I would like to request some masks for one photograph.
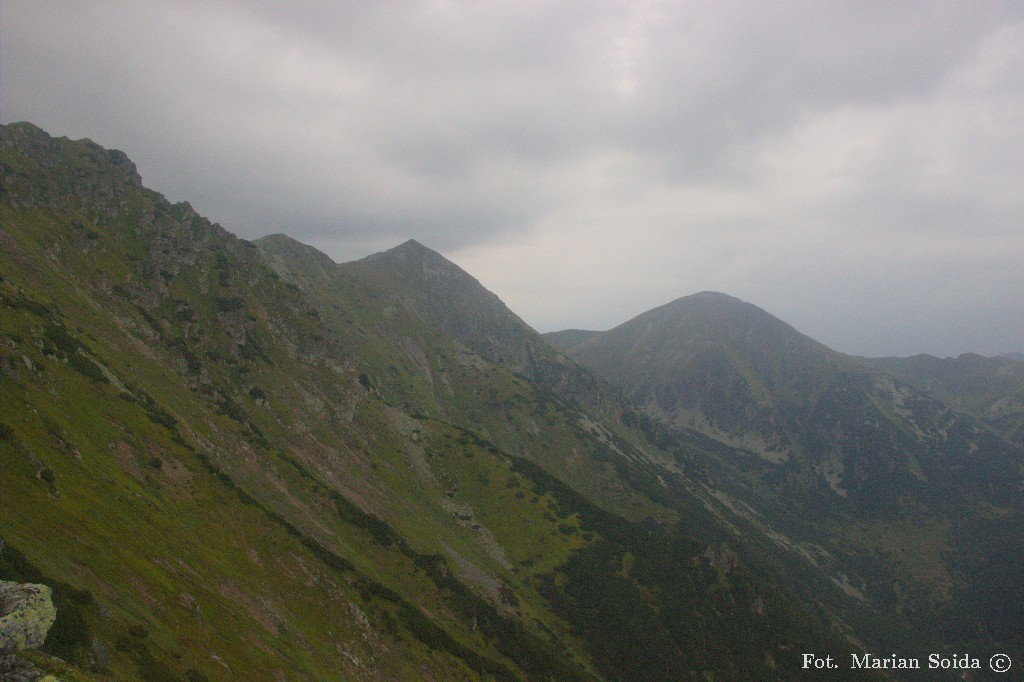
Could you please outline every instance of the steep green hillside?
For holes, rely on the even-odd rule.
[[[0,128],[0,578],[53,585],[59,619],[35,665],[69,679],[215,680],[220,679],[794,679],[802,651],[847,652],[828,626],[797,602],[798,589],[751,569],[764,563],[732,529],[723,510],[685,470],[696,455],[657,447],[651,430],[599,379],[550,347],[464,272],[415,243],[345,267],[283,237],[248,243],[145,187],[127,157],[85,141],[53,139],[28,123]]]
[[[108,670],[124,678],[180,679],[182,675],[327,678],[337,674],[415,678],[427,673],[446,679],[475,669],[513,678],[517,668],[474,627],[476,609],[497,607],[468,591],[453,608],[442,545],[484,555],[476,530],[452,524],[448,510],[422,508],[407,460],[411,437],[394,426],[407,420],[361,386],[351,358],[312,314],[310,304],[265,267],[255,249],[132,182],[116,182],[126,161],[91,144],[49,140],[36,129],[9,128],[12,145],[35,153],[32,157],[5,148],[3,226],[3,434],[4,486],[4,558],[13,574],[40,571],[43,579],[67,582],[78,599],[57,604],[61,613],[82,615],[53,651],[84,670]],[[405,545],[389,541],[381,511],[404,521]],[[524,645],[549,650],[552,644],[523,635]],[[550,655],[554,672],[567,664]]]
[[[546,469],[589,491],[601,504],[631,518],[655,518],[666,524],[676,518],[674,511],[653,503],[620,472],[665,456],[614,418],[600,419],[570,397],[557,394],[545,384],[490,362],[472,346],[442,331],[442,325],[406,303],[414,283],[410,277],[368,267],[366,262],[328,266],[321,254],[284,236],[273,236],[255,242],[269,263],[285,281],[307,294],[317,314],[341,345],[360,358],[360,382],[368,392],[416,419],[431,418],[455,424],[500,447],[502,451],[542,463]],[[554,376],[572,375],[578,385],[591,386],[586,395],[600,397],[610,414],[624,409],[604,382],[547,346],[540,337],[512,315],[494,296],[475,283],[476,296],[486,302],[472,313],[486,319],[498,319],[507,331],[491,334],[492,346],[499,343],[525,357],[536,357],[531,347],[542,349]],[[455,308],[465,289],[454,292],[425,290],[417,299],[420,306],[431,306],[436,298]],[[421,256],[440,264],[441,256],[419,245],[406,244],[396,250],[406,253],[413,249]],[[457,280],[476,282],[446,260],[444,267]],[[605,453],[603,458],[579,456],[591,452]],[[373,259],[383,263],[392,251]],[[318,279],[326,271],[328,279]]]
[[[602,513],[597,518],[615,530],[616,543],[607,549],[630,563],[637,556],[647,557],[654,575],[670,580],[691,580],[689,567],[676,563],[681,555],[661,555],[643,547],[648,536],[652,543],[696,543],[706,550],[690,557],[699,566],[711,563],[719,542],[741,542],[719,516],[730,513],[718,500],[694,491],[694,483],[685,477],[696,453],[659,450],[643,433],[648,430],[654,439],[665,434],[639,423],[637,414],[622,404],[609,387],[546,346],[540,338],[464,272],[414,241],[360,262],[331,266],[318,252],[279,234],[256,242],[280,276],[304,288],[319,304],[319,316],[351,345],[359,344],[359,338],[374,338],[395,362],[413,363],[404,368],[392,363],[364,379],[374,390],[414,413],[449,421],[485,438],[495,447],[514,456],[537,473],[571,483],[558,486],[574,500],[568,509],[595,504]],[[643,613],[646,607],[634,601],[639,594],[659,594],[664,588],[654,584],[639,586],[640,592],[613,592],[621,614],[607,619],[600,607],[571,611],[577,628],[590,628],[589,619],[601,619],[608,629],[592,631],[591,637],[602,637],[597,656],[615,641],[621,648],[617,665],[626,665],[641,650],[650,659],[649,628],[637,639],[620,641],[626,633],[636,631],[635,615],[624,630],[621,611]],[[426,338],[417,323],[427,322],[431,330],[451,324],[451,315],[491,320],[480,328],[504,327],[504,332],[485,337],[468,324],[459,333],[466,343],[448,347]],[[507,356],[528,357],[542,380],[530,383],[522,373],[508,374],[476,353],[492,353],[498,344],[511,350]],[[564,584],[579,592],[573,601],[606,599],[605,588],[594,574]],[[690,619],[661,604],[649,616],[661,611],[667,628],[681,628]],[[369,309],[351,305],[362,283],[371,292]],[[610,555],[599,561],[599,573],[617,574],[622,570]],[[410,376],[424,377],[426,390],[417,396],[409,393]],[[439,284],[414,285],[423,277],[458,282],[451,291]],[[580,397],[609,416],[598,420],[573,398]],[[776,598],[790,589],[777,586],[761,593]],[[461,296],[467,297],[469,311],[453,312]],[[548,582],[548,601],[565,607],[569,602],[557,600]],[[734,649],[736,636],[722,633],[722,641]],[[700,538],[676,538],[675,527]],[[660,637],[669,649],[683,646]],[[623,517],[644,523],[622,525]],[[574,559],[563,568],[586,565]],[[570,387],[590,385],[582,394]],[[717,617],[701,616],[702,622],[712,623]],[[701,654],[706,664],[716,658]],[[660,561],[670,562],[654,570]]]

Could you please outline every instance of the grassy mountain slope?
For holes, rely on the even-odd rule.
[[[858,599],[894,613],[895,618],[936,644],[962,640],[983,648],[995,642],[1020,651],[1023,641],[1007,625],[1021,613],[1006,605],[1019,603],[1021,544],[1011,536],[1022,520],[1022,451],[980,421],[891,376],[826,348],[756,307],[721,294],[703,293],[672,302],[570,348],[569,353],[609,379],[650,416],[671,428],[678,442],[696,444],[709,437],[730,447],[705,448],[715,461],[711,468],[719,486],[781,533],[823,549],[830,558],[820,563]],[[980,575],[988,576],[988,594],[980,586]]]
[[[278,236],[257,240],[256,245],[284,280],[300,288],[314,304],[316,313],[340,344],[360,356],[360,383],[385,403],[416,419],[428,418],[453,424],[499,446],[502,451],[543,463],[546,469],[591,491],[604,505],[632,518],[660,518],[668,524],[676,515],[632,488],[609,462],[581,455],[594,449],[606,453],[604,459],[623,459],[620,469],[632,461],[645,461],[655,454],[640,441],[628,442],[624,438],[636,438],[614,419],[599,422],[582,406],[548,389],[543,383],[488,361],[476,348],[443,331],[444,322],[436,322],[405,302],[416,285],[407,277],[367,266],[368,261],[330,266],[330,280],[305,288],[323,263],[319,253],[286,237]],[[483,351],[502,343],[514,354],[531,357],[531,345],[546,351],[554,376],[571,373],[582,377],[578,383],[594,387],[588,394],[601,396],[605,404],[623,409],[613,398],[613,391],[598,378],[548,347],[538,335],[516,319],[494,296],[475,283],[473,289],[485,303],[475,309],[475,315],[499,319],[508,331],[492,334]],[[456,306],[463,291],[440,291],[418,297],[424,307],[435,297]],[[442,257],[417,244],[415,250],[439,261]],[[391,252],[376,257],[381,263]],[[452,273],[457,267],[445,261]]]
[[[436,526],[450,547],[478,546],[474,531],[452,524],[445,510],[402,510],[391,482],[408,480],[407,437],[390,426],[397,417],[363,390],[347,356],[310,312],[310,305],[265,268],[256,250],[133,183],[110,183],[106,152],[85,143],[49,142],[37,130],[12,130],[51,155],[26,158],[5,149],[5,193],[14,209],[4,206],[4,401],[3,469],[20,475],[4,477],[6,555],[25,554],[20,568],[72,583],[95,608],[62,654],[82,667],[153,679],[192,673],[217,679],[229,670],[252,679],[297,675],[319,680],[342,670],[371,677],[464,676],[471,669],[515,670],[473,627],[472,609],[494,607],[467,591],[458,610],[448,606]],[[392,543],[374,511],[386,507],[415,527],[407,544]],[[108,203],[96,205],[96,187]]]
[[[54,139],[27,123],[0,127],[0,529],[0,578],[51,583],[60,615],[46,646],[35,663],[68,679],[475,679],[741,679],[793,679],[803,650],[845,651],[827,627],[792,600],[793,590],[749,569],[740,539],[693,494],[671,454],[653,445],[604,383],[554,350],[453,265],[415,244],[346,267],[280,236],[251,245],[144,187],[130,160],[87,141]]]
[[[320,317],[335,328],[339,338],[361,336],[359,317],[346,302],[354,299],[343,292],[363,281],[372,295],[375,323],[377,312],[383,312],[389,324],[374,328],[373,337],[395,349],[414,348],[415,365],[433,389],[419,396],[411,396],[402,377],[409,375],[391,365],[386,372],[366,377],[366,381],[390,400],[404,400],[407,411],[449,421],[479,435],[532,471],[570,483],[559,485],[574,501],[569,507],[597,505],[593,511],[582,514],[605,527],[617,538],[600,562],[600,573],[618,574],[616,559],[630,563],[643,554],[654,564],[669,562],[653,573],[666,580],[687,580],[688,567],[676,563],[679,555],[653,553],[636,538],[654,538],[653,543],[676,543],[674,527],[698,536],[705,552],[697,564],[707,563],[711,546],[737,539],[705,505],[722,514],[717,501],[695,496],[676,461],[646,438],[636,424],[636,413],[624,406],[609,387],[546,346],[543,340],[493,299],[460,289],[416,285],[423,262],[427,278],[441,271],[450,279],[475,288],[475,280],[421,245],[410,242],[386,253],[334,268],[333,285],[318,284],[309,293],[320,301]],[[417,320],[438,327],[449,325],[450,308],[466,293],[475,317],[493,320],[481,328],[506,327],[497,342],[534,361],[530,374],[542,374],[538,382],[527,382],[523,372],[512,373],[490,364],[476,352],[494,352],[494,337],[482,339],[473,326],[464,327],[454,345],[430,354],[431,343],[413,333]],[[301,284],[320,281],[321,265],[327,265],[316,251],[281,235],[258,240],[257,244],[283,278]],[[624,644],[624,631],[619,617],[610,617],[606,630],[592,633],[608,645],[618,641],[620,666],[668,660],[650,655],[649,628],[634,632],[638,637]],[[564,611],[571,604],[549,591],[545,593],[579,629],[601,614],[600,608]],[[574,601],[604,599],[607,587],[593,575],[581,576]],[[650,615],[661,612],[668,628],[679,628],[677,611],[662,603]],[[573,398],[580,396],[608,416],[601,420]],[[653,583],[640,587],[642,593],[658,594],[667,588]],[[640,593],[616,591],[614,599],[635,600]],[[572,559],[561,569],[575,571],[584,564]],[[643,526],[620,526],[623,518],[642,521]],[[587,391],[558,391],[590,382]],[[649,608],[629,600],[628,612]],[[646,656],[627,665],[642,650]],[[735,637],[723,633],[723,641],[735,641]],[[761,594],[779,593],[779,586]],[[367,267],[388,263],[388,268]]]

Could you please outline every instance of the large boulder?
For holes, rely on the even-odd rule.
[[[41,646],[56,617],[56,610],[52,602],[52,592],[50,587],[40,584],[23,584],[0,581],[0,655],[7,654],[26,649],[33,649]]]

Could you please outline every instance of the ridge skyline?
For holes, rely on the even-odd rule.
[[[866,357],[1024,352],[1024,189],[1017,159],[1024,157],[1024,83],[1024,5],[1019,3],[769,4],[748,12],[706,0],[685,4],[475,3],[318,3],[298,13],[252,3],[188,5],[159,0],[118,11],[109,4],[35,0],[0,7],[0,123],[29,120],[52,133],[125,150],[148,183],[247,240],[282,230],[343,263],[385,249],[412,235],[464,267],[538,330],[607,328],[690,291],[724,291],[762,307],[837,350]]]
[[[713,286],[724,281],[721,273],[702,276],[685,271],[666,278],[598,268],[596,262],[567,269],[571,272],[535,271],[524,277],[523,255],[504,245],[457,245],[453,248],[439,248],[435,252],[469,272],[534,329],[543,334],[572,329],[608,331],[644,311],[678,300],[680,290],[721,292],[753,303],[835,350],[856,357],[874,358],[922,355],[951,359],[972,353],[988,357],[1016,357],[1023,353],[1024,333],[1006,332],[1024,317],[1012,302],[1003,302],[998,316],[958,300],[952,293],[913,301],[875,292],[871,297],[856,295],[846,301],[821,299],[824,289],[803,286],[793,289],[791,281],[806,276],[799,268],[780,271],[774,279],[732,287]],[[308,228],[283,219],[263,234],[259,226],[231,224],[193,195],[180,196],[174,203],[186,203],[239,238],[251,241],[281,233],[318,250],[336,263],[347,263],[396,248],[383,241],[393,235],[398,246],[411,241],[421,245],[434,242],[421,234],[401,240],[402,226],[393,224],[360,241],[358,247],[332,239],[310,238]],[[913,342],[906,335],[908,328],[927,323],[927,332],[917,333]],[[847,293],[869,286],[870,278],[852,280]],[[138,168],[135,152],[127,155],[138,178],[150,176]],[[27,125],[52,134],[32,121],[16,121],[5,125]],[[616,289],[616,280],[627,274],[627,286]],[[579,241],[562,249],[568,252],[581,245]],[[77,141],[93,142],[95,136],[86,136]],[[117,145],[103,146],[125,154]],[[530,270],[539,255],[534,254],[530,261]],[[699,279],[688,287],[685,281]],[[966,334],[971,341],[958,340]],[[780,293],[788,287],[789,295]]]
[[[737,302],[752,306],[837,352],[854,357],[873,359],[882,358],[907,358],[919,356],[934,357],[940,359],[955,359],[968,355],[977,355],[988,358],[1001,357],[1015,359],[1022,354],[1017,348],[1004,349],[991,355],[987,355],[972,349],[963,350],[953,355],[937,355],[922,351],[905,354],[869,355],[847,352],[802,331],[780,316],[774,314],[758,304],[727,292],[705,289],[689,294],[685,294],[633,314],[629,318],[605,328],[573,327],[561,327],[555,326],[550,329],[538,328],[523,318],[528,325],[544,336],[568,332],[599,333],[607,332],[629,323],[637,317],[651,311],[670,306],[684,300],[700,297],[710,297]],[[471,277],[480,281],[477,276],[441,252],[412,237],[408,238],[396,245],[355,259],[342,261],[336,260],[324,251],[312,244],[308,244],[283,232],[275,232],[253,240],[284,237],[302,245],[316,250],[338,265],[342,265],[393,252],[397,253],[417,248],[440,257],[458,268]],[[485,283],[484,288],[493,293],[504,303],[504,299]],[[519,312],[506,303],[510,310],[518,316]]]

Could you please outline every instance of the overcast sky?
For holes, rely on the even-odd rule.
[[[29,120],[56,136],[83,137],[128,152],[148,185],[247,239],[282,231],[345,262],[414,238],[463,266],[537,330],[610,328],[652,307],[701,290],[720,290],[754,303],[837,350],[864,355],[1024,351],[1024,3],[979,1],[711,2],[424,2],[90,1],[4,0],[0,6],[0,122]]]

